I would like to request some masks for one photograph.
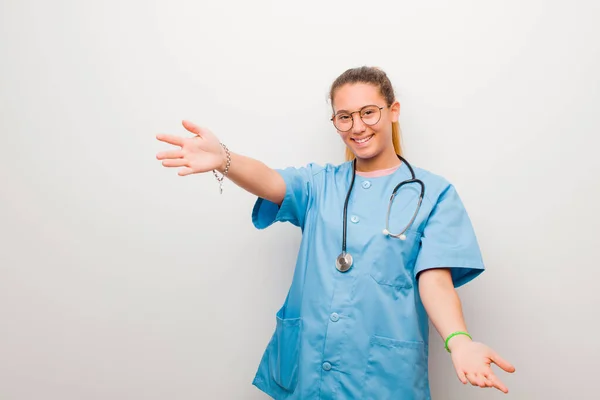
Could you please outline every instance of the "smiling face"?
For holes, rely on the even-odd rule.
[[[392,141],[392,122],[398,122],[400,104],[396,101],[389,106],[376,85],[358,82],[345,84],[336,89],[332,102],[334,115],[333,116],[334,124],[341,138],[355,156],[357,160],[357,169],[365,171],[392,167],[399,163]]]

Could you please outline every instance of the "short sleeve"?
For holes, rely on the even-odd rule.
[[[261,198],[257,199],[253,208],[252,215],[252,221],[255,227],[259,229],[264,229],[276,222],[289,222],[303,229],[305,220],[306,213],[312,193],[312,188],[314,168],[312,164],[307,165],[309,166],[298,168],[290,167],[276,170],[284,179],[286,187],[285,195],[281,205],[278,205],[268,200]]]
[[[484,271],[484,266],[480,249],[472,224],[465,208],[455,188],[448,184],[439,197],[433,209],[423,230],[423,234],[421,238],[421,246],[416,262],[414,272],[415,276],[425,270],[433,268],[450,268],[455,288],[461,286],[472,280]]]

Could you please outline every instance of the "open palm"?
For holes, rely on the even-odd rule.
[[[452,351],[452,360],[456,370],[459,380],[464,384],[470,382],[472,386],[487,387],[494,387],[503,392],[508,394],[508,389],[494,373],[491,368],[492,363],[496,364],[503,370],[510,373],[515,371],[514,366],[505,360],[489,347],[479,342],[466,341]]]
[[[198,126],[188,121],[183,121],[182,123],[185,129],[195,134],[194,137],[187,138],[164,134],[160,134],[156,136],[157,140],[179,147],[179,149],[160,152],[156,155],[157,159],[162,160],[162,165],[166,167],[171,167],[180,168],[178,175],[183,176],[196,173],[201,173],[211,171],[223,166],[225,158],[225,153],[217,137],[207,129]]]

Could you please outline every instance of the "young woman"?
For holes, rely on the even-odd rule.
[[[196,136],[189,138],[158,134],[157,139],[180,148],[159,153],[157,157],[165,167],[177,167],[181,176],[212,171],[221,184],[225,177],[257,197],[252,216],[254,225],[261,230],[278,221],[287,221],[301,228],[303,234],[293,280],[286,299],[276,316],[276,328],[258,368],[253,384],[275,399],[430,399],[428,372],[428,318],[440,334],[451,356],[459,381],[482,387],[494,387],[506,393],[507,389],[491,369],[492,362],[507,372],[514,372],[514,367],[485,345],[472,340],[465,325],[460,301],[455,289],[478,276],[484,268],[477,240],[469,218],[455,188],[442,177],[413,166],[402,157],[398,124],[400,107],[386,73],[376,68],[364,67],[345,71],[331,86],[332,122],[347,148],[347,161],[339,165],[307,165],[301,168],[272,169],[259,161],[230,151],[208,130],[184,121],[183,126]]]

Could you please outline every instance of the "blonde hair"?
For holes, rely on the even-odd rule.
[[[395,96],[392,84],[384,71],[376,67],[371,67],[363,66],[363,67],[348,69],[338,77],[332,84],[330,91],[330,101],[333,108],[333,99],[336,90],[345,84],[362,83],[371,84],[378,87],[382,96],[385,100],[389,108],[395,101]],[[398,122],[392,122],[392,141],[396,154],[402,155],[401,138],[401,130]],[[345,157],[346,161],[354,160],[355,156],[350,149],[346,147]]]

